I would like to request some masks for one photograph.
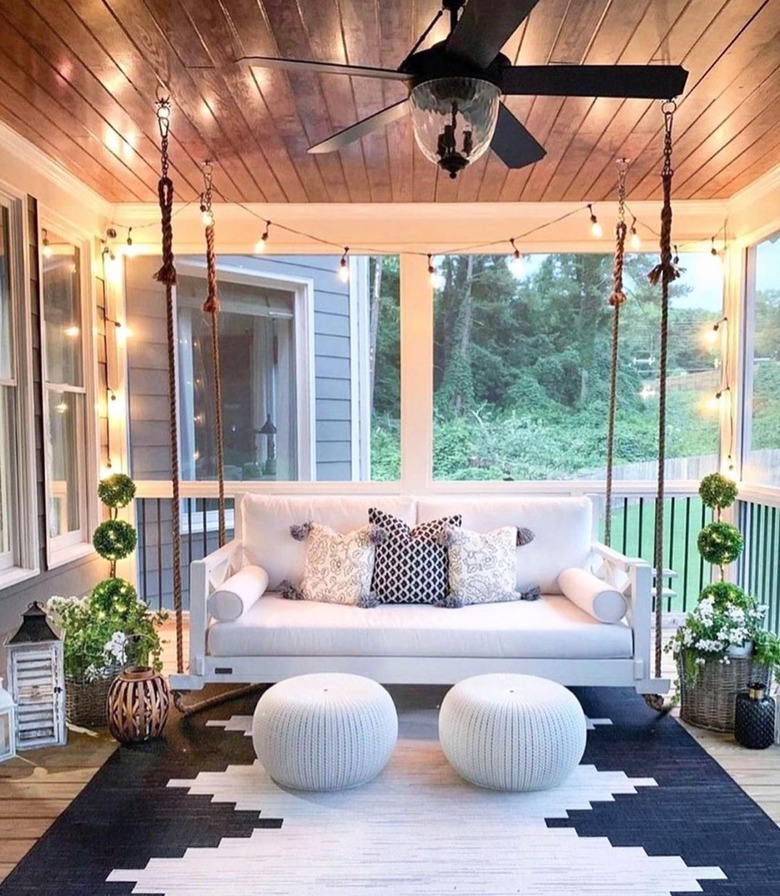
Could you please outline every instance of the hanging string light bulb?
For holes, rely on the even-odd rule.
[[[710,257],[712,262],[714,266],[720,266],[722,260],[720,255],[715,245],[715,236],[711,236],[711,240]]]
[[[126,241],[125,254],[126,256],[131,257],[135,256],[136,252],[136,248],[133,241],[132,236],[132,227],[128,227],[128,232]]]
[[[349,247],[344,247],[344,252],[341,258],[337,274],[340,281],[345,283],[349,281],[349,275],[350,277],[348,257]]]
[[[44,227],[41,232],[42,234],[42,253],[43,257],[48,258],[52,257],[52,250],[49,241],[48,236],[48,232]]]
[[[641,248],[641,241],[636,228],[637,219],[633,216],[630,231],[630,244],[632,251],[639,251]]]
[[[266,246],[269,236],[269,230],[272,222],[268,219],[265,223],[264,231],[255,246],[255,254],[263,254],[266,250]]]
[[[510,243],[512,247],[513,251],[512,257],[509,261],[509,267],[514,276],[519,279],[523,275],[525,266],[523,258],[515,243],[515,239],[510,239]]]
[[[588,202],[587,207],[590,213],[591,233],[595,238],[600,239],[603,235],[603,229],[598,220],[593,210],[593,205]]]

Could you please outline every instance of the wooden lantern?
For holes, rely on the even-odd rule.
[[[23,624],[8,643],[8,687],[15,706],[16,746],[19,750],[66,743],[64,696],[63,644],[48,623],[44,609],[35,601],[23,615]]]
[[[14,704],[10,694],[2,686],[2,680],[0,677],[0,762],[10,759],[16,755],[15,740],[15,720],[14,722],[15,711]]]

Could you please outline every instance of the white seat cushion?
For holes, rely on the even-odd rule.
[[[214,622],[208,632],[208,652],[215,656],[384,656],[565,658],[570,659],[623,658],[632,656],[632,632],[625,624],[607,625],[601,624],[561,595],[545,595],[539,601],[474,605],[453,610],[425,605],[383,605],[370,609],[334,604],[290,601],[268,592],[235,622]]]

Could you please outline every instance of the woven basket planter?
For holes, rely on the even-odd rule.
[[[163,676],[146,666],[130,666],[121,672],[111,685],[107,698],[108,726],[112,735],[122,743],[142,742],[160,736],[163,732],[168,715],[170,703],[170,692],[167,682]]]
[[[685,721],[697,727],[720,731],[733,731],[734,727],[736,696],[739,692],[744,691],[749,681],[762,681],[768,688],[770,681],[770,669],[753,661],[751,657],[731,657],[728,664],[709,659],[699,670],[695,682],[686,682],[683,672],[682,663],[678,662],[681,704],[680,716]]]
[[[65,681],[65,696],[66,718],[69,723],[83,727],[101,727],[107,724],[106,698],[110,687],[114,679],[115,671],[111,676],[90,681],[82,681],[66,676]]]

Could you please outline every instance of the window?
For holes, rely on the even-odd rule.
[[[780,486],[780,233],[756,245],[750,252],[748,296],[752,296],[751,310],[752,318],[750,329],[752,340],[747,353],[748,365],[746,380],[748,388],[746,415],[747,420],[743,478],[755,484]]]
[[[400,465],[400,403],[399,256],[349,256],[347,281],[339,278],[341,256],[218,256],[219,334],[225,479],[250,482],[398,480]],[[151,277],[160,263],[151,257],[127,259],[128,350],[130,417],[133,474],[139,480],[169,478],[169,451],[165,309]],[[210,317],[201,311],[206,294],[206,269],[202,256],[177,257],[176,307],[180,468],[183,479],[206,480],[217,478],[214,389],[215,381]]]
[[[35,575],[38,571],[38,548],[36,530],[34,453],[30,363],[29,316],[28,293],[25,289],[23,249],[22,202],[0,196],[0,589]]]
[[[605,475],[612,314],[607,300],[612,284],[612,255],[552,254],[526,257],[523,270],[503,256],[443,256],[434,260],[440,283],[434,297],[434,479],[499,480],[602,479]],[[702,255],[686,255],[679,261],[686,274],[671,286],[667,394],[667,478],[693,480],[717,467],[718,417],[710,403],[722,385],[719,347],[704,343],[702,336],[722,314],[722,272]],[[625,284],[629,299],[622,309],[614,477],[638,480],[656,477],[660,302],[657,288],[649,286],[647,276],[658,256],[641,254],[626,258]]]
[[[0,572],[14,566],[14,533],[16,529],[14,514],[15,499],[13,489],[16,449],[14,436],[15,432],[15,356],[13,340],[14,320],[11,290],[9,232],[9,216],[7,206],[0,207]]]
[[[42,232],[45,240],[42,255],[42,308],[44,399],[45,462],[47,495],[46,516],[50,566],[72,559],[75,546],[82,546],[89,541],[88,497],[92,492],[87,481],[88,461],[94,441],[90,436],[87,424],[87,397],[85,356],[89,329],[83,299],[81,248],[49,228]]]

